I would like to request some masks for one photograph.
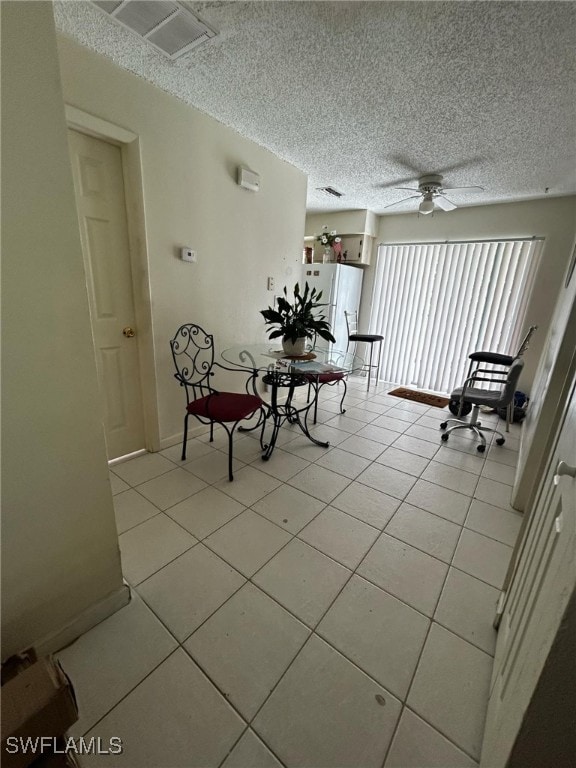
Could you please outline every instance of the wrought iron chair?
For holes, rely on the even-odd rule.
[[[307,373],[303,374],[303,378],[308,384],[308,390],[307,399],[309,403],[311,399],[310,396],[312,388],[314,390],[313,407],[313,424],[317,424],[317,414],[319,395],[321,388],[326,385],[331,386],[337,386],[342,382],[344,387],[344,391],[340,402],[340,413],[343,414],[346,412],[343,405],[347,390],[346,373],[339,371],[329,371],[321,373]],[[316,348],[317,338],[315,334],[312,345],[312,349]],[[339,354],[335,351],[332,356],[336,356]],[[339,364],[337,359],[334,364]],[[308,412],[306,418],[308,417]]]
[[[342,372],[336,371],[316,374],[312,373],[305,374],[304,378],[307,380],[309,388],[308,391],[308,400],[310,400],[310,389],[314,390],[313,408],[313,423],[317,424],[317,414],[319,394],[322,387],[326,385],[331,386],[337,386],[342,382],[344,389],[340,403],[340,413],[343,414],[346,412],[343,405],[347,390],[346,374]]]
[[[441,436],[442,441],[446,442],[452,432],[458,429],[470,429],[479,437],[481,441],[476,450],[481,453],[485,452],[486,442],[483,432],[494,432],[499,436],[495,443],[502,446],[505,442],[505,438],[498,430],[482,426],[479,420],[479,410],[481,406],[488,406],[495,409],[507,407],[513,400],[517,384],[525,362],[521,357],[516,357],[506,373],[483,369],[477,369],[467,378],[462,387],[454,390],[451,395],[451,399],[455,399],[464,404],[469,404],[473,407],[469,422],[458,419],[449,419],[440,424],[440,428],[445,431]],[[477,386],[479,382],[500,385],[495,388],[487,389]],[[448,428],[449,423],[455,424]]]
[[[367,389],[369,392],[371,373],[372,369],[376,368],[376,382],[377,380],[379,367],[380,367],[382,344],[384,336],[376,334],[364,334],[358,332],[358,315],[357,311],[349,312],[344,310],[347,328],[348,338],[347,351],[351,341],[354,342],[360,342],[368,344],[370,348],[369,357],[369,361],[366,365],[367,371]],[[378,363],[372,364],[373,354],[373,350],[374,344],[379,344]]]
[[[176,370],[175,377],[186,393],[186,412],[184,420],[184,433],[181,459],[185,461],[188,430],[188,419],[192,415],[202,423],[210,425],[210,441],[213,441],[213,433],[214,423],[222,426],[227,433],[229,446],[228,457],[229,480],[233,481],[233,434],[239,423],[258,414],[258,421],[251,429],[255,429],[262,425],[260,442],[263,449],[263,436],[267,413],[266,405],[255,392],[256,371],[246,381],[246,393],[221,392],[214,389],[210,384],[210,378],[215,375],[213,369],[217,367],[227,370],[234,370],[214,361],[214,349],[213,336],[205,332],[200,326],[193,324],[185,324],[180,327],[171,341],[170,345]],[[255,394],[248,391],[251,386]]]

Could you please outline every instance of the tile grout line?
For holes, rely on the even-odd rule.
[[[279,757],[254,729],[253,730],[248,722],[246,727],[237,740],[233,744],[228,752],[224,757],[222,761],[218,764],[218,768],[222,768],[223,765],[245,734],[251,732],[255,734],[257,739],[259,740],[274,757],[282,768],[286,768],[286,765]]]
[[[127,692],[112,706],[89,727],[83,734],[84,737],[92,730],[98,726],[113,710],[117,707],[139,686],[164,663],[180,649],[179,643],[176,648],[175,648],[169,653],[142,677],[142,679]]]
[[[422,644],[406,694],[398,720],[390,741],[381,767],[384,768],[391,748],[398,730],[399,724],[406,706],[423,656],[434,621],[434,617],[445,590],[446,584],[450,570],[449,566],[444,577],[442,585],[437,598],[427,630],[426,635]],[[461,529],[458,540],[454,551],[456,551],[459,541],[461,537],[463,528]],[[420,715],[419,716],[429,725],[434,728],[435,727]]]
[[[301,529],[296,533],[291,535],[291,539],[284,545],[273,555],[250,577],[248,577],[237,569],[233,564],[228,562],[225,557],[222,557],[222,555],[210,547],[209,544],[205,543],[205,539],[207,538],[218,530],[219,530],[248,509],[254,513],[259,515],[261,517],[274,525],[285,532],[292,533],[287,531],[276,523],[274,521],[270,520],[263,515],[262,515],[256,510],[251,507],[247,507],[232,518],[224,523],[223,525],[211,532],[208,536],[203,539],[197,539],[195,543],[190,547],[179,555],[174,558],[160,568],[155,571],[147,577],[141,582],[134,586],[134,589],[145,581],[158,573],[165,567],[172,563],[182,555],[191,550],[198,543],[204,543],[205,546],[218,557],[220,558],[236,571],[244,578],[249,580],[259,572],[263,568],[281,551],[295,538],[296,538],[317,551],[321,554],[327,557],[339,565],[347,568],[350,570],[348,566],[345,565],[329,555],[323,552],[313,545],[299,538],[299,533],[308,525],[330,506],[331,506],[331,502],[325,502],[325,506]],[[473,578],[477,578],[480,581],[487,584],[492,587],[494,586],[483,580],[478,578],[478,577],[468,573],[457,567],[452,564],[453,558],[459,542],[462,532],[462,530],[461,531],[459,535],[457,544],[452,555],[451,562],[447,563],[434,555],[431,554],[408,542],[403,541],[402,539],[398,539],[397,537],[390,533],[386,532],[386,526],[391,522],[393,518],[396,514],[398,510],[397,510],[392,516],[383,529],[378,529],[374,526],[375,530],[380,530],[380,534],[375,541],[374,544],[376,543],[383,533],[394,538],[398,541],[401,541],[402,543],[412,547],[437,560],[445,565],[448,565],[449,567],[453,567],[462,572],[465,573]],[[182,526],[176,521],[168,515],[166,511],[160,510],[161,513],[166,514],[168,518],[172,520],[178,525],[187,533],[192,536],[189,531]],[[261,500],[272,493],[280,486],[279,486],[266,494],[255,502],[253,502],[254,504]],[[453,524],[459,525],[460,528],[463,529],[465,527],[465,523],[461,524],[455,523]],[[351,483],[349,483],[338,495],[342,493],[348,488]],[[201,489],[189,497],[186,498],[190,498],[205,489]],[[404,500],[399,500],[400,502],[399,508],[403,503],[406,503],[405,500],[406,497],[404,497]],[[428,510],[421,510],[430,514],[436,514]],[[363,557],[362,560],[365,558],[370,550],[368,550]],[[443,518],[437,515],[434,515],[440,519],[445,520],[447,519]],[[381,589],[380,585],[375,584],[373,585]],[[349,514],[342,510],[338,510],[345,514]],[[354,518],[350,514],[349,516],[356,520],[359,518]],[[369,580],[370,579],[365,579],[370,583],[374,583]],[[396,596],[391,595],[397,599],[401,599]],[[400,601],[403,602],[407,605],[410,605],[402,600]],[[182,502],[177,502],[174,506]],[[408,606],[416,610],[413,606]],[[334,501],[338,496],[331,500]],[[468,511],[465,519],[466,519],[469,511],[469,508]],[[484,535],[484,534],[477,532],[480,535]],[[375,459],[374,461],[371,463],[375,463]],[[354,480],[350,481],[354,483]],[[212,487],[211,485],[206,487]],[[317,498],[316,496],[311,498]],[[324,501],[320,499],[316,500]],[[454,522],[448,520],[448,522]],[[502,541],[497,543],[503,543]],[[493,539],[497,542],[498,540]],[[295,487],[294,485],[290,487]],[[371,487],[370,485],[366,487]],[[146,520],[142,522],[147,522]],[[358,522],[363,522],[362,520]],[[466,530],[471,530],[470,528]],[[485,538],[490,538],[489,536]],[[359,562],[358,566],[361,564]],[[387,594],[392,594],[391,592]],[[422,508],[417,507],[418,509]],[[370,524],[364,523],[368,525]],[[170,509],[171,507],[167,508]],[[289,484],[285,483],[287,485]],[[236,501],[238,500],[234,499]],[[153,516],[156,517],[156,515]],[[309,462],[312,463],[314,462]],[[215,481],[218,482],[220,481]],[[439,486],[442,487],[444,486]],[[237,502],[240,503],[242,502]],[[417,505],[412,505],[415,506]],[[470,504],[469,507],[470,509]],[[138,526],[133,526],[136,527]],[[507,546],[509,545],[504,545]],[[472,497],[471,498],[472,501]]]
[[[295,656],[293,662],[299,654],[305,646],[309,640],[312,635],[314,634],[318,637],[330,647],[337,653],[342,655],[343,659],[344,658],[358,668],[363,674],[368,676],[369,678],[373,680],[374,679],[363,670],[355,664],[349,659],[342,652],[335,648],[327,641],[319,635],[317,634],[316,630],[323,619],[334,603],[338,598],[349,582],[353,575],[358,575],[359,578],[365,578],[356,573],[357,569],[379,539],[382,534],[384,531],[384,529],[379,529],[374,526],[370,526],[375,530],[379,530],[379,533],[372,545],[363,556],[360,561],[356,567],[351,573],[349,577],[340,590],[336,596],[329,605],[324,612],[321,617],[310,632],[309,636],[306,641],[300,649]],[[306,527],[308,525],[329,506],[331,505],[331,502],[325,502],[322,498],[320,501],[324,502],[324,507],[304,526],[296,533],[292,535],[289,541],[287,541],[285,545],[276,553],[269,559],[271,559],[286,546],[295,538],[298,538],[300,542],[301,541],[303,540],[299,538],[299,535]],[[342,489],[338,495],[339,495],[345,491],[349,486],[352,482],[355,482],[356,478],[352,478],[348,484]],[[444,584],[441,592],[435,607],[434,612],[436,611],[438,604],[439,601],[444,590],[446,580],[447,576],[444,580]],[[336,560],[335,560],[325,553],[321,552],[321,550],[316,550],[325,556],[337,563],[337,564],[342,566],[343,565]],[[232,594],[235,594],[240,589],[247,583],[254,583],[250,581],[252,577],[251,577]],[[433,622],[434,623],[435,623],[433,619],[430,619],[430,617],[426,617],[429,621],[430,622],[429,629],[427,635],[429,634],[430,628]],[[353,515],[349,515],[343,510],[338,510],[344,514],[347,514],[350,518],[358,520],[358,518],[354,518],[354,516]],[[289,483],[285,481],[283,481],[278,478],[275,479],[278,479],[280,483],[279,487],[284,484],[289,485]],[[169,519],[172,519],[166,510],[159,510],[159,512],[164,512],[162,513],[166,514]],[[465,526],[461,524],[461,530],[460,532],[458,542],[460,539]],[[393,596],[393,597],[406,605],[409,605],[394,595]],[[312,545],[311,545],[307,542],[302,542],[304,543],[308,546],[309,546],[313,549],[317,549]],[[372,464],[377,463],[375,459],[373,459],[370,463],[367,468],[372,465]],[[210,484],[209,482],[208,486],[210,487],[214,487],[215,483],[219,481],[214,481],[214,482]],[[249,728],[245,728],[238,740],[239,741],[242,736],[248,729]],[[316,463],[317,459],[312,461],[308,461],[308,465]],[[419,664],[420,659],[419,657],[415,670],[414,675],[416,674],[417,668]],[[269,519],[262,515],[260,516],[276,525],[274,521],[268,520]],[[378,685],[382,687],[386,690],[382,684],[377,681],[373,681]],[[397,727],[400,720],[401,715],[404,708],[404,706],[401,711],[400,715],[398,719],[397,725]],[[356,433],[347,433],[347,437],[351,437]],[[428,467],[430,463],[433,459],[432,457],[431,459],[427,459],[428,463],[427,465]],[[217,529],[215,530],[219,530],[222,527],[226,525],[228,521],[225,523]],[[389,447],[391,447],[389,445],[385,445],[383,452]],[[390,745],[393,743],[394,733],[390,741]],[[194,544],[186,551],[190,551],[196,544]],[[404,500],[399,500],[401,505],[403,503],[406,497],[404,497]],[[260,514],[257,511],[252,509],[253,513]],[[239,511],[238,515],[235,515],[233,519],[239,515],[243,513]],[[302,621],[296,617],[295,617],[298,622],[302,623]],[[450,630],[446,630],[449,631],[456,635],[458,637],[460,636]],[[183,526],[179,526],[182,527],[187,533],[191,533],[190,532],[186,530]],[[261,568],[265,567],[265,566],[269,561],[269,560],[261,567]],[[258,585],[252,585],[256,587],[256,588],[261,589]],[[392,515],[392,516],[388,522],[389,522],[393,519],[394,515]],[[377,588],[382,589],[379,585],[375,585]],[[470,642],[463,639],[465,638],[459,638],[461,639],[465,642]],[[281,606],[283,610],[288,610],[283,606]],[[414,606],[408,606],[414,610],[418,610],[413,608],[413,607]],[[197,543],[199,542],[203,542],[203,540],[199,539]],[[256,571],[253,575],[254,576],[255,575],[260,571]],[[276,526],[282,530],[286,530],[278,526]],[[431,553],[425,553],[432,557],[434,556],[429,554]],[[452,567],[456,567],[449,564],[449,568]],[[182,647],[182,643],[179,643],[179,647]],[[409,691],[406,695],[406,699],[408,697],[409,693]],[[262,705],[263,706],[268,699],[268,697]],[[375,418],[378,418],[380,414],[375,416]],[[222,557],[217,553],[215,554],[219,557]],[[291,615],[294,615],[289,611],[287,612]],[[291,662],[288,668],[292,665],[293,661]],[[411,687],[414,677],[413,675],[412,681],[410,687]],[[270,494],[265,494],[264,498]],[[397,698],[394,694],[390,694],[392,695],[396,698]],[[244,512],[246,508],[252,508],[250,507],[245,507]],[[459,471],[467,471],[462,469]],[[232,595],[227,599],[231,599]],[[278,605],[282,605],[276,601]],[[152,611],[155,617],[156,615],[156,614]],[[426,640],[423,645],[423,648],[425,645]],[[371,583],[368,579],[365,580]],[[187,637],[189,638],[194,632],[193,633]],[[260,708],[257,712],[257,713],[260,711],[261,707]],[[245,578],[243,574],[242,573],[242,577]],[[478,578],[473,576],[472,576],[472,578]],[[195,660],[192,661],[197,664]],[[273,755],[275,753],[271,750]],[[195,495],[196,494],[191,494],[191,496]],[[333,501],[338,497],[334,497],[336,498],[331,501]],[[272,494],[272,491],[268,492]],[[215,609],[219,611],[219,608]],[[233,747],[232,747],[230,751],[232,751]],[[469,512],[469,508],[467,513],[468,514]],[[236,570],[233,565],[232,567]],[[206,621],[207,621],[209,617],[205,620]],[[437,623],[441,626],[438,621]],[[259,735],[258,733],[258,737],[261,738]],[[371,524],[363,523],[369,525]],[[387,591],[383,590],[381,590],[385,592]],[[480,475],[477,477],[480,478]],[[439,486],[442,487],[446,487],[444,486]],[[422,438],[418,438],[416,439],[420,439]],[[290,487],[294,487],[296,486],[292,486]],[[423,511],[427,511],[429,510],[425,510]],[[435,513],[431,513],[429,514],[433,514]],[[444,519],[446,518],[442,518],[440,519]],[[358,522],[362,522],[364,521],[360,521]],[[388,534],[386,535],[390,535],[392,534]],[[479,535],[483,535],[485,534],[481,534]],[[408,546],[412,546],[414,545],[410,545]],[[441,561],[439,562],[443,562],[445,561]],[[480,649],[478,650],[482,650],[484,649]],[[287,670],[286,670],[284,674],[285,674]],[[280,679],[282,679],[283,675]],[[264,740],[262,740],[265,744]],[[336,446],[333,447],[337,447],[337,444]],[[238,501],[237,499],[234,500]],[[270,598],[273,599],[274,601],[274,598]],[[224,605],[225,603],[221,604]],[[482,652],[486,653],[485,651]],[[225,559],[224,562],[226,562]],[[306,626],[305,623],[304,626]],[[334,470],[329,470],[332,471]],[[204,478],[199,478],[202,479]],[[478,479],[477,482],[478,484]],[[369,487],[371,486],[366,486]],[[277,489],[272,489],[275,490]],[[375,489],[378,490],[380,489]],[[191,497],[186,497],[189,498]],[[312,497],[315,498],[317,497]],[[179,503],[181,502],[176,502]],[[176,522],[178,521],[173,521]],[[491,537],[486,537],[489,538]],[[180,553],[183,554],[185,553]],[[172,562],[174,561],[169,561]],[[343,566],[346,567],[348,566]],[[139,582],[142,583],[144,582]],[[185,642],[187,641],[182,641]]]
[[[251,722],[255,719],[287,673],[289,669],[308,643],[311,637],[315,636],[325,643],[334,651],[341,656],[349,663],[365,675],[377,685],[402,704],[402,700],[377,681],[369,674],[355,663],[323,637],[317,633],[317,629],[336,601],[354,576],[363,577],[357,573],[357,570],[380,538],[381,537],[377,537],[357,565],[355,569],[351,570],[350,576],[343,584],[341,588],[323,612],[320,618],[312,628],[309,637],[279,679],[259,708]],[[425,617],[429,620],[431,625],[432,619]],[[398,719],[399,723],[402,707]],[[399,599],[394,596],[392,595],[395,599]]]
[[[292,661],[288,666],[259,708],[250,722],[251,724],[270,698],[282,679],[283,679],[296,659],[314,635],[329,646],[333,650],[360,671],[364,675],[365,675],[377,685],[388,693],[395,699],[399,701],[401,705],[401,709],[394,730],[384,757],[384,762],[386,761],[389,750],[391,746],[403,712],[413,681],[417,671],[424,648],[433,623],[435,623],[433,617],[443,592],[446,581],[449,571],[449,566],[445,574],[443,585],[440,591],[431,617],[426,616],[425,618],[429,621],[427,632],[417,661],[414,670],[405,698],[403,699],[397,696],[390,691],[381,683],[373,678],[372,676],[360,667],[354,661],[350,659],[341,651],[334,646],[316,631],[320,624],[351,580],[354,575],[358,576],[360,578],[365,578],[356,571],[380,538],[378,536],[356,567],[352,572],[337,594],[327,607],[320,618],[313,627],[307,640],[303,645]],[[391,596],[414,610],[417,610],[394,595]],[[382,588],[378,585],[373,585],[381,590]],[[392,594],[385,591],[387,590],[382,590],[386,594]],[[434,728],[430,723],[426,723],[431,727]],[[458,638],[466,642],[463,638]],[[368,583],[372,583],[367,579]],[[269,595],[266,591],[265,594]],[[282,607],[287,610],[283,605]]]
[[[238,517],[246,511],[249,510],[276,526],[278,529],[283,531],[287,533],[292,533],[283,528],[279,525],[254,509],[250,506],[243,505],[244,509],[239,512],[220,526],[212,531],[207,536],[202,539],[199,539],[188,531],[186,528],[168,514],[167,510],[161,510],[156,514],[137,524],[131,528],[122,533],[125,533],[136,528],[154,518],[157,517],[157,514],[165,514],[167,518],[179,526],[183,531],[192,536],[196,539],[195,543],[175,557],[163,565],[140,582],[133,585],[135,588],[150,578],[158,573],[164,568],[172,563],[181,556],[188,552],[198,543],[202,543],[212,552],[217,556],[221,558],[230,566],[237,570],[236,566],[228,562],[220,553],[213,549],[206,543],[206,539],[214,533],[226,526],[230,522],[237,517]],[[370,526],[376,530],[380,530],[380,534],[385,533],[395,539],[414,548],[435,559],[444,564],[447,564],[451,567],[453,567],[460,571],[477,579],[491,586],[495,586],[482,579],[480,579],[472,574],[468,574],[468,572],[463,570],[457,566],[453,565],[452,561],[458,544],[461,537],[461,533],[460,533],[456,547],[452,555],[452,559],[449,563],[424,550],[409,542],[404,541],[393,534],[386,531],[386,526],[391,522],[393,518],[396,514],[401,505],[408,502],[405,501],[407,493],[403,500],[396,497],[390,497],[401,502],[396,512],[392,516],[383,529],[379,529],[374,526]],[[427,510],[410,503],[410,505],[422,511],[433,515],[439,519],[457,525],[462,529],[470,530],[475,533],[488,539],[492,540],[505,546],[511,546],[504,542],[489,536],[485,534],[466,527],[465,522],[468,516],[470,508],[470,504],[467,511],[466,516],[464,519],[464,523],[460,524],[446,518],[444,518],[429,510]],[[325,501],[316,497],[310,497],[315,499],[324,503],[325,505],[322,510],[321,510],[299,531],[291,536],[291,540],[294,538],[299,538],[299,540],[302,541],[299,537],[299,533],[308,525],[322,513],[327,507],[331,506],[333,501],[337,499],[339,495],[345,491],[349,486],[353,482],[360,482],[356,480],[351,480],[336,497],[330,502],[323,502]],[[303,542],[308,545],[322,554],[328,557],[336,563],[345,567],[348,567],[333,558],[312,545],[308,542]],[[206,489],[203,488],[171,506],[176,506],[186,500]],[[281,486],[277,486],[277,488],[273,489],[267,493],[259,499],[252,503],[255,504],[265,498],[279,488]],[[339,511],[358,521],[362,523],[363,521],[358,519],[344,511],[339,509]],[[278,554],[289,542],[288,540],[281,548],[274,554]],[[275,555],[272,555],[264,564],[259,570],[265,566]],[[371,488],[372,486],[365,486],[379,492],[384,493],[378,489]],[[238,500],[233,497],[229,497],[241,504]],[[283,483],[280,480],[280,485],[284,484],[289,485],[289,483]],[[244,578],[248,578],[243,574],[239,571]],[[468,497],[473,501],[475,499],[472,497]],[[299,490],[296,486],[290,486]],[[365,523],[363,524],[370,525],[369,523]],[[376,463],[375,459],[372,463]],[[445,486],[437,486],[443,488]],[[215,487],[213,486],[205,486],[208,487]],[[305,490],[301,492],[306,493]],[[216,490],[220,490],[217,487]],[[256,572],[252,575],[254,575],[258,572]],[[171,509],[172,507],[166,508]]]
[[[279,605],[298,621],[311,631],[309,636],[296,654],[285,670],[255,713],[250,722],[250,726],[258,715],[293,664],[310,640],[311,636],[316,636],[323,642],[327,644],[333,651],[342,656],[345,660],[356,668],[364,675],[365,675],[377,685],[399,701],[397,696],[388,691],[382,684],[375,680],[344,654],[333,646],[332,644],[316,633],[316,629],[340,595],[353,576],[357,575],[362,578],[356,571],[364,559],[375,544],[379,537],[377,538],[358,564],[357,568],[353,570],[349,569],[350,575],[344,583],[339,591],[334,598],[329,604],[315,625],[311,628],[293,613],[265,591],[262,587],[252,582],[252,576],[248,581],[255,587],[261,590],[271,599]],[[264,743],[268,746],[262,736],[254,729],[253,729]],[[295,534],[290,541],[297,537]],[[252,575],[254,576],[260,571],[257,571]],[[284,545],[287,546],[289,542]]]

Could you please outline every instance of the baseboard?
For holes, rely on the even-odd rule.
[[[115,465],[123,463],[129,460],[137,457],[141,455],[145,455],[148,451],[145,449],[140,449],[140,450],[109,460],[108,461],[108,466],[111,467],[115,466]]]
[[[130,588],[124,583],[120,588],[83,611],[70,623],[43,638],[34,644],[39,656],[43,656],[57,651],[70,644],[80,636],[129,603],[130,599]]]
[[[183,431],[170,437],[161,439],[160,442],[160,451],[175,445],[181,445],[183,440]],[[209,428],[208,425],[199,424],[196,426],[190,426],[188,430],[188,440],[206,433]]]
[[[175,445],[181,445],[183,438],[183,432],[181,432],[171,436],[160,440],[160,446],[159,450],[163,450],[171,447]],[[111,467],[115,465],[126,461],[149,452],[146,448],[132,453],[108,461],[108,465]],[[210,429],[208,425],[198,424],[194,426],[191,425],[188,430],[188,438],[191,439],[206,433]]]

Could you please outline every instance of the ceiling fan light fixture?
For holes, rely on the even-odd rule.
[[[434,211],[434,203],[431,197],[426,196],[420,204],[419,207],[419,213],[426,215]]]

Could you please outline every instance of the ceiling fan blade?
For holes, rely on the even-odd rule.
[[[422,174],[422,170],[408,158],[399,154],[397,155],[391,155],[390,160],[399,165],[401,165],[413,174],[413,178],[417,178]]]
[[[434,197],[434,203],[440,208],[445,211],[449,211],[453,210],[457,208],[457,206],[449,200],[443,195],[438,195]]]
[[[414,195],[400,200],[388,205],[383,208],[384,209],[400,204],[407,201],[408,200],[415,199],[421,197],[420,193],[419,195]]]
[[[448,165],[438,170],[428,170],[431,166],[430,161],[418,166],[409,158],[399,154],[389,156],[389,160],[395,164],[401,166],[413,175],[403,178],[397,179],[393,182],[379,184],[378,188],[384,189],[394,187],[398,184],[403,184],[413,182],[424,176],[431,174],[438,175],[445,177],[451,172],[467,168],[478,165],[485,159],[481,156],[477,156]]]
[[[484,188],[482,186],[474,185],[473,186],[455,187],[447,186],[443,186],[443,189],[453,191],[473,191],[475,192],[484,191]]]
[[[421,191],[417,188],[409,187],[395,187],[395,189],[400,190],[410,191],[415,192],[419,192]]]
[[[404,178],[398,178],[391,182],[378,185],[381,189],[396,187],[397,184],[403,184],[416,181],[422,175],[422,171],[408,158],[401,155],[391,155],[389,159],[393,164],[401,166],[411,173],[411,175]]]
[[[468,167],[476,165],[481,162],[484,158],[477,156],[478,157],[473,157],[467,160],[464,160],[442,168],[438,173],[442,174],[444,176],[452,171],[461,170]]]
[[[384,189],[399,188],[395,185],[418,181],[417,180],[418,177],[415,173],[415,175],[408,177],[398,179],[385,183],[380,183],[375,186],[379,189]]]

